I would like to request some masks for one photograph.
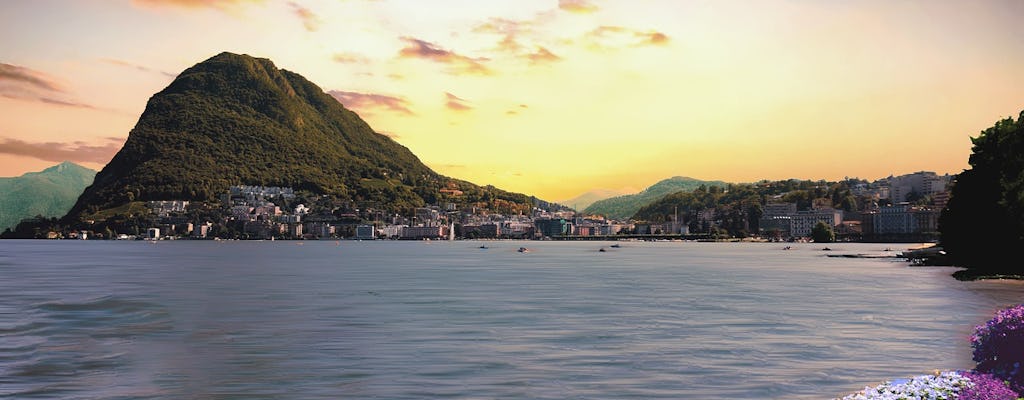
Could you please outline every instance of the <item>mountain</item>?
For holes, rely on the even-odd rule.
[[[41,215],[45,217],[61,217],[69,210],[86,187],[93,181],[96,171],[68,162],[64,162],[39,172],[26,173],[18,177],[0,178],[0,231],[13,227],[23,219]]]
[[[101,220],[140,201],[157,200],[215,201],[233,185],[281,186],[359,204],[377,204],[380,208],[397,211],[444,201],[467,203],[502,201],[528,211],[532,200],[527,196],[442,176],[425,166],[410,150],[371,128],[367,123],[316,85],[296,73],[278,68],[268,59],[223,52],[185,70],[164,89],[152,96],[120,152],[96,175],[95,182],[85,190],[63,221]]]
[[[558,201],[558,203],[579,210],[583,210],[595,202],[613,197],[625,195],[633,193],[624,190],[604,189],[594,189],[567,200]]]
[[[725,187],[727,183],[720,181],[706,181],[680,176],[676,176],[658,182],[637,194],[619,196],[597,201],[584,209],[583,213],[602,215],[614,219],[626,219],[631,217],[642,207],[649,204],[666,195],[681,191],[691,191],[703,185]]]

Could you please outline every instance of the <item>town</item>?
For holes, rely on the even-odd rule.
[[[952,176],[923,171],[852,186],[850,190],[858,199],[869,199],[858,211],[836,209],[828,198],[817,198],[805,209],[779,195],[765,199],[759,219],[743,222],[749,232],[740,235],[721,229],[723,214],[712,207],[670,215],[665,222],[655,223],[644,221],[606,219],[540,201],[529,214],[505,215],[451,203],[415,208],[410,215],[389,214],[371,206],[360,207],[350,203],[325,203],[318,198],[303,197],[288,187],[235,186],[221,196],[219,205],[178,200],[150,201],[146,203],[150,214],[143,219],[148,225],[128,232],[96,231],[47,232],[47,239],[177,240],[185,239],[317,240],[322,239],[405,240],[508,239],[535,240],[607,240],[630,239],[665,240],[718,240],[807,241],[814,226],[822,222],[833,232],[836,241],[924,242],[937,240],[939,214],[948,199]]]

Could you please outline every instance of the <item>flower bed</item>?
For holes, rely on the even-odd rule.
[[[974,351],[973,358],[978,364],[972,371],[938,371],[933,375],[922,375],[907,379],[893,380],[843,397],[839,400],[914,400],[918,399],[941,400],[1013,400],[1022,399],[1018,393],[1024,392],[1024,373],[1020,370],[1024,362],[1024,303],[998,311],[994,317],[985,324],[977,326],[971,338],[971,344]]]

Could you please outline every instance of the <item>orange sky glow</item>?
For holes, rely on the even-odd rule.
[[[102,168],[123,143],[151,96],[169,84],[179,72],[224,50],[271,59],[278,67],[302,74],[365,119],[375,129],[411,149],[425,164],[445,175],[559,201],[593,189],[639,190],[671,175],[734,182],[787,179],[873,179],[922,171],[955,174],[968,167],[971,138],[1000,119],[1017,116],[1024,108],[1024,50],[1024,2],[987,0],[966,2],[907,1],[689,0],[434,1],[388,0],[260,1],[148,0],[74,1],[43,0],[0,3],[0,170],[0,176],[15,176],[68,160],[96,169]]]

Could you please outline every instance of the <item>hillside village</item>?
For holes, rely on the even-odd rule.
[[[50,231],[44,237],[54,239],[137,239],[160,240],[185,239],[355,239],[362,240],[525,239],[529,240],[682,239],[706,240],[741,239],[776,241],[805,241],[810,237],[812,228],[821,221],[833,230],[836,240],[892,242],[936,240],[939,212],[945,205],[952,176],[923,171],[870,182],[860,182],[848,188],[861,204],[856,210],[844,210],[836,207],[829,198],[816,198],[805,208],[781,195],[764,197],[759,218],[743,220],[741,233],[723,229],[724,211],[711,207],[695,210],[677,210],[663,222],[609,219],[598,215],[587,215],[536,199],[532,212],[508,215],[452,202],[417,208],[407,215],[388,214],[370,204],[335,203],[285,187],[235,186],[220,196],[220,203],[202,203],[179,200],[150,201],[145,203],[149,214],[138,219],[139,223],[118,231],[108,226],[101,230]],[[448,199],[458,199],[458,191],[448,191]]]

